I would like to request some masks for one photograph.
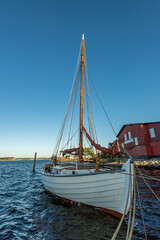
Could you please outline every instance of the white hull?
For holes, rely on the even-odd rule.
[[[109,170],[104,172],[100,172],[87,174],[77,174],[56,175],[42,172],[42,179],[45,189],[51,193],[61,198],[73,201],[82,203],[96,207],[101,208],[118,217],[119,217],[124,213],[127,202],[128,191],[129,195],[127,209],[128,209],[130,202],[132,191],[132,186],[129,191],[129,183],[131,178],[131,184],[134,177],[130,177],[130,171],[132,175],[133,169],[133,164],[130,163],[130,159],[123,165],[122,170]]]

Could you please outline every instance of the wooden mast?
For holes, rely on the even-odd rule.
[[[80,136],[79,151],[79,162],[83,162],[83,74],[84,58],[84,32],[82,35],[82,42],[81,57],[81,77],[80,92]]]

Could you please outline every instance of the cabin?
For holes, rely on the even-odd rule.
[[[144,159],[153,158],[159,158],[160,156],[160,122],[151,122],[147,123],[141,123],[127,124],[122,127],[117,136],[117,137],[119,141],[129,154],[133,156],[135,158],[146,158]]]

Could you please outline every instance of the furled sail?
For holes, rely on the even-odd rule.
[[[121,152],[119,150],[118,142],[117,140],[112,143],[109,148],[102,147],[101,145],[95,143],[89,135],[83,125],[83,129],[86,135],[86,136],[90,142],[92,146],[93,146],[98,150],[99,150],[104,154],[115,155]]]
[[[60,152],[64,155],[63,156],[67,154],[69,154],[75,152],[75,154],[77,154],[79,150],[79,148],[72,148],[70,149],[65,149],[62,151]]]

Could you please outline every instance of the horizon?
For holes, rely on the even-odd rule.
[[[1,104],[0,135],[0,157],[33,157],[36,151],[38,158],[51,156],[61,123],[65,112],[76,67],[82,34],[84,32],[88,71],[94,83],[117,134],[123,125],[142,122],[160,122],[159,107],[160,70],[159,66],[160,58],[160,34],[158,30],[160,21],[159,9],[160,1],[139,1],[129,2],[124,0],[120,1],[75,1],[71,0],[65,1],[52,0],[44,1],[33,1],[7,0],[0,3],[0,21],[1,37],[0,42],[1,54],[0,58],[1,68],[0,76],[1,88],[0,100]],[[116,139],[106,120],[95,99],[91,97],[92,106],[96,106],[93,111],[101,145],[107,146]]]

